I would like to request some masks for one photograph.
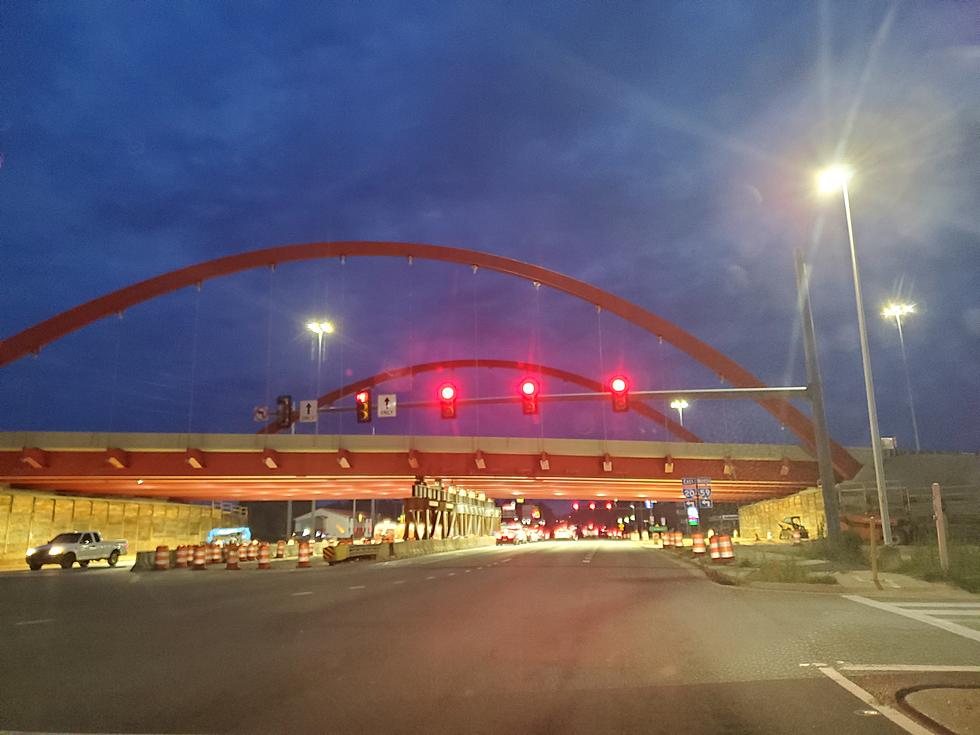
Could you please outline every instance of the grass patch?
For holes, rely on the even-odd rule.
[[[808,572],[806,568],[799,565],[792,561],[776,560],[765,560],[760,564],[758,574],[753,578],[760,581],[790,583],[813,583],[836,584],[837,580],[833,575],[825,574],[813,574]]]
[[[811,559],[823,559],[851,566],[864,567],[868,564],[862,555],[862,540],[857,534],[850,532],[842,532],[839,543],[833,545],[826,539],[818,539],[801,545],[801,555]]]
[[[727,576],[710,567],[704,566],[703,570],[708,579],[721,585],[734,586],[738,585],[738,581]]]
[[[980,593],[980,546],[954,545],[949,550],[950,562],[949,575],[944,574],[940,564],[937,546],[917,546],[911,548],[911,558],[901,563],[897,571],[928,581],[948,581],[970,592]]]

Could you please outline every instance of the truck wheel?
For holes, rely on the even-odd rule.
[[[107,560],[110,567],[115,567],[118,561],[119,557],[119,550],[113,550]]]
[[[30,562],[32,563],[29,563],[29,568],[33,571],[37,571],[41,569],[42,565],[39,563]]]
[[[70,552],[61,557],[60,564],[62,569],[70,569],[73,565],[76,559],[75,554]]]
[[[82,560],[84,561],[79,561],[78,563],[81,568],[87,568],[89,565],[90,561],[88,560]]]

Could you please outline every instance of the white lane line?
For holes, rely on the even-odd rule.
[[[306,596],[311,595],[314,593],[311,591],[302,591],[304,592],[300,592],[292,593],[291,596]]]
[[[51,618],[47,618],[45,619],[38,619],[23,621],[19,621],[15,623],[16,626],[33,625],[43,624],[53,622],[56,620]]]
[[[447,576],[455,576],[456,573],[454,572],[449,572]]]
[[[477,570],[481,570],[485,568],[483,566],[479,566],[478,565]]]
[[[904,608],[980,608],[980,602],[900,602],[895,604]]]
[[[464,570],[466,574],[467,573],[469,573],[473,570],[469,568],[468,568]]]
[[[365,589],[367,585],[354,585],[347,588],[350,590],[356,590]]]
[[[841,670],[853,671],[904,672],[942,672],[965,673],[980,673],[980,666],[975,666],[965,665],[961,666],[955,665],[924,665],[910,664],[904,665],[900,664],[892,665],[855,665],[845,664],[838,667]]]
[[[878,703],[874,696],[829,666],[818,668],[822,673],[868,706],[876,710],[895,724],[912,735],[933,735],[931,730],[924,727],[896,709],[884,704]]]
[[[396,580],[391,583],[397,585],[405,584],[405,580]]]
[[[927,615],[942,615],[950,617],[965,617],[980,616],[980,609],[971,610],[969,609],[956,609],[945,608],[941,609],[916,609],[914,612]]]
[[[437,578],[434,576],[428,576],[427,575],[426,580],[433,580]]]
[[[842,595],[843,598],[872,607],[906,617],[931,626],[939,628],[968,639],[980,642],[980,630],[972,629],[956,623],[924,614],[918,611],[905,609],[896,605],[873,600],[859,595]]]

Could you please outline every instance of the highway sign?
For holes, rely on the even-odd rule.
[[[269,417],[268,406],[255,406],[253,410],[253,422],[259,423],[267,421]]]
[[[299,403],[299,423],[316,423],[318,416],[317,400],[313,400],[301,400]]]
[[[688,499],[693,499],[696,497],[696,493],[697,489],[693,487],[683,487],[682,490],[683,496]]]
[[[681,479],[682,487],[696,487],[699,478],[686,477]]]
[[[378,394],[377,415],[380,417],[395,417],[397,412],[397,398],[396,394]]]
[[[699,503],[700,509],[713,509],[714,505],[713,501],[708,498],[702,497]]]
[[[711,477],[696,477],[696,484],[702,487],[706,486],[710,487],[711,481]]]
[[[701,498],[706,499],[710,498],[712,491],[710,487],[698,487],[698,494]]]

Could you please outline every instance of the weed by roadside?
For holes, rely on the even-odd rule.
[[[752,576],[754,580],[774,582],[799,583],[813,583],[836,584],[837,580],[833,575],[825,574],[812,574],[803,567],[793,561],[775,560],[765,560],[760,564],[757,575]]]
[[[952,545],[949,551],[950,562],[949,575],[944,574],[939,561],[938,548],[934,546],[919,546],[911,547],[911,558],[901,562],[897,571],[928,581],[949,581],[971,592],[980,593],[980,546]]]

